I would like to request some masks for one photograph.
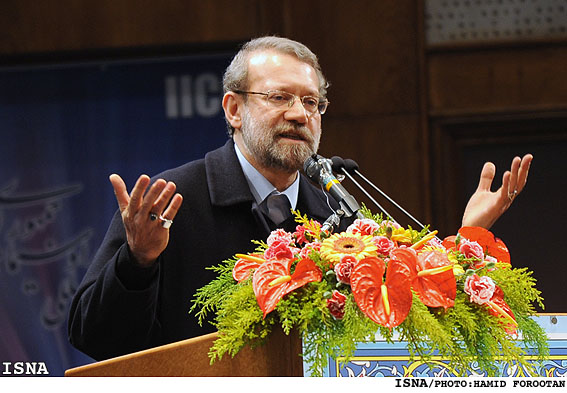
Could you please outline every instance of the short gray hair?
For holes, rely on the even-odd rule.
[[[253,39],[244,44],[240,50],[234,57],[224,73],[223,82],[223,92],[242,90],[248,90],[248,61],[250,53],[267,50],[273,50],[285,54],[294,56],[299,60],[309,65],[315,69],[319,82],[319,94],[321,98],[326,99],[327,89],[329,84],[323,74],[316,55],[305,45],[296,41],[286,38],[274,36],[267,36]],[[229,136],[233,136],[234,128],[227,122]]]

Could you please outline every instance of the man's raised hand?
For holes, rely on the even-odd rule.
[[[477,189],[470,199],[465,209],[462,221],[462,226],[480,226],[489,229],[496,221],[511,205],[517,195],[522,191],[526,184],[529,170],[533,157],[531,154],[526,154],[523,158],[517,157],[513,159],[510,171],[506,171],[503,176],[502,185],[495,193],[491,191],[492,184],[496,171],[495,165],[489,162],[484,164]]]
[[[167,223],[173,220],[181,205],[183,198],[179,193],[175,193],[176,187],[174,183],[159,179],[152,184],[147,192],[146,191],[150,183],[150,178],[146,175],[140,176],[130,194],[128,194],[125,183],[119,175],[113,173],[109,178],[114,190],[126,233],[128,245],[132,254],[138,263],[143,266],[150,266],[164,250],[169,242],[169,229]]]

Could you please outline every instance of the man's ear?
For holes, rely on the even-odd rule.
[[[225,117],[231,126],[236,129],[240,129],[242,124],[241,113],[243,103],[236,93],[232,92],[227,92],[224,96],[222,101],[222,105],[225,115]]]

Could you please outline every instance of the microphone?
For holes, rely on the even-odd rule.
[[[385,208],[378,203],[354,178],[349,172],[353,170],[358,169],[358,164],[354,160],[348,159],[344,160],[340,157],[336,156],[331,157],[332,165],[332,169],[336,172],[343,172],[363,193],[390,219],[395,222],[393,216],[387,212]]]
[[[310,179],[324,187],[339,204],[346,217],[350,217],[355,214],[356,214],[358,218],[362,218],[362,214],[359,212],[360,206],[353,196],[349,194],[347,190],[342,186],[337,178],[333,174],[331,160],[325,158],[316,154],[314,154],[306,160],[304,164],[304,172]]]
[[[358,170],[359,168],[358,164],[353,160],[351,159],[345,159],[344,161],[345,165],[345,169],[349,172],[353,172]],[[338,158],[340,158],[339,156]]]
[[[332,159],[332,169],[337,172],[341,171],[362,190],[365,194],[370,199],[388,216],[393,219],[393,217],[384,210],[356,181],[349,172],[355,173],[372,187],[391,203],[424,230],[425,226],[420,222],[373,183],[360,173],[358,164],[352,159],[343,159],[335,155]]]

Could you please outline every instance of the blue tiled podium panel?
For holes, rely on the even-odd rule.
[[[329,359],[329,365],[323,374],[329,377],[423,377],[427,376],[438,377],[446,376],[450,377],[458,376],[449,361],[440,357],[433,357],[428,364],[418,360],[411,360],[407,348],[407,342],[396,342],[391,344],[377,338],[377,342],[360,343],[353,357],[345,364],[340,363],[341,358]],[[534,360],[539,376],[567,376],[567,314],[561,315],[538,315],[535,319],[545,330],[548,335],[550,354],[549,359],[543,362],[536,362],[536,355],[527,357]],[[500,369],[500,376],[521,377],[526,375],[525,370],[515,365],[496,361]],[[480,370],[477,372],[473,371],[474,375],[485,375]],[[308,370],[309,365],[305,364],[303,370]],[[475,370],[474,362],[471,367]]]

